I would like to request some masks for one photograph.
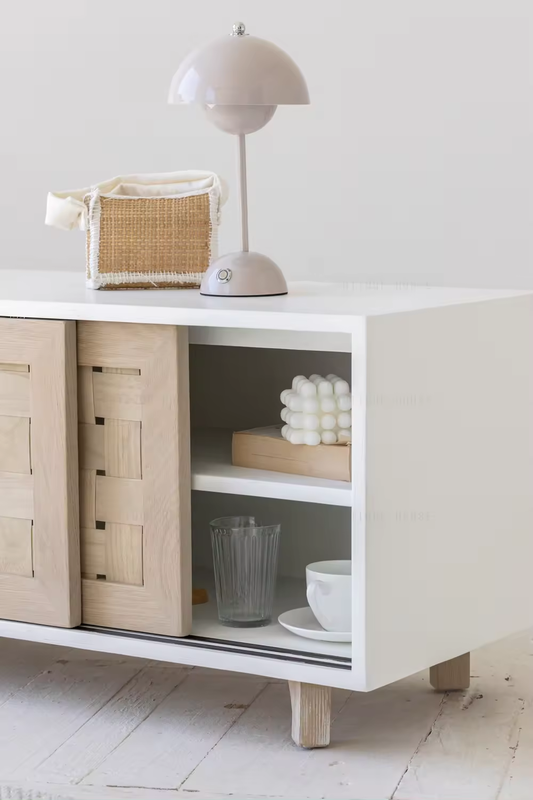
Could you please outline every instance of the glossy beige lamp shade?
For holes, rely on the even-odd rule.
[[[230,105],[260,105],[309,104],[308,90],[302,74],[295,62],[281,49],[274,44],[258,37],[238,33],[239,28],[237,23],[234,34],[221,37],[191,52],[182,63],[173,78],[169,94],[169,103],[196,103]]]
[[[242,248],[240,252],[227,254],[213,262],[205,275],[201,289],[202,294],[221,296],[250,296],[287,294],[287,284],[280,269],[268,256],[248,251],[248,223],[245,136],[260,129],[272,119],[278,105],[309,104],[309,95],[305,79],[295,62],[281,49],[271,42],[247,34],[243,23],[235,23],[232,34],[217,39],[197,49],[187,56],[174,75],[169,92],[169,104],[195,103],[204,105],[209,120],[223,131],[237,135],[239,143],[239,178],[242,231]]]

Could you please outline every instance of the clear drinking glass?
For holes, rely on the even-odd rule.
[[[253,517],[225,517],[213,520],[210,525],[219,620],[224,625],[236,627],[256,627],[268,625],[271,621],[276,577],[280,530],[280,525],[263,525]]]

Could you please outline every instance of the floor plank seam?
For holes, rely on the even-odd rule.
[[[355,692],[349,691],[348,695],[345,700],[334,715],[332,713],[331,720],[331,726],[338,719],[343,712],[354,693]]]
[[[407,764],[399,780],[390,796],[389,800],[393,800],[401,785],[405,777],[409,771],[414,760],[422,748],[429,739],[433,732],[438,721],[443,713],[449,697],[449,692],[446,692],[443,696],[436,715],[431,724],[429,729],[424,737],[419,742],[416,748],[409,759]]]
[[[168,692],[149,712],[146,716],[137,723],[134,728],[103,757],[96,766],[93,767],[84,775],[72,785],[95,785],[89,783],[85,784],[84,782],[96,770],[121,746],[126,742],[142,723],[146,721],[163,702],[179,687],[183,684],[190,675],[192,671],[183,669],[184,673],[182,679],[174,686]],[[128,681],[115,693],[114,697],[143,672],[151,668],[151,661],[146,665]],[[101,711],[108,705],[107,703],[99,710]],[[114,698],[110,698],[109,703]]]
[[[120,790],[127,789],[146,791],[154,791],[162,793],[176,792],[176,798],[179,792],[187,793],[191,794],[191,800],[193,800],[195,794],[203,794],[201,790],[187,789],[162,789],[161,787],[140,785],[142,786],[129,786],[125,787],[119,784],[107,784],[103,786],[92,784],[87,785],[94,788],[109,789],[116,789]],[[246,792],[245,796],[247,800],[254,800],[254,798],[259,798],[259,800],[286,800],[285,795],[267,795],[263,794],[257,795]],[[217,800],[235,800],[236,796],[234,793],[216,793]],[[19,796],[9,796],[4,800],[20,800]],[[307,796],[297,800],[316,800]],[[72,788],[72,785],[61,785],[61,788]],[[40,796],[36,796],[35,800],[42,800]],[[323,797],[317,800],[328,800]],[[4,799],[0,794],[0,800]],[[34,798],[28,798],[28,800],[34,800]],[[239,798],[244,796],[239,794]],[[43,799],[48,800],[48,798]]]
[[[194,774],[194,773],[198,768],[233,728],[245,715],[256,701],[263,693],[267,688],[269,684],[265,682],[254,696],[252,700],[239,716],[237,716],[218,740],[195,766],[180,784],[176,787],[176,791],[180,791],[184,785]],[[194,794],[194,790],[182,790],[185,791],[190,791]]]
[[[523,715],[525,711],[527,703],[524,699],[520,698],[521,706],[518,711],[511,730],[511,734],[516,728],[516,734],[514,738],[514,744],[509,746],[512,751],[512,755],[509,761],[506,769],[502,777],[497,791],[495,800],[500,800],[501,794],[508,777],[512,781],[512,771],[513,765],[516,759],[517,753],[519,747],[522,730],[522,727],[519,725],[520,719]]]

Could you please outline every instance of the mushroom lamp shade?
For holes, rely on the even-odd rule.
[[[203,105],[209,120],[220,129],[238,137],[242,247],[240,251],[224,255],[212,263],[205,274],[200,291],[204,295],[225,296],[254,296],[287,294],[287,284],[279,267],[267,256],[249,250],[246,165],[246,136],[264,127],[272,118],[278,105],[300,105],[309,103],[309,95],[305,79],[295,62],[281,49],[271,42],[247,34],[243,23],[236,23],[231,34],[217,39],[195,50],[186,57],[175,74],[170,87],[169,100],[171,104],[194,103]]]

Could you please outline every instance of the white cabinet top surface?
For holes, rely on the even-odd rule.
[[[345,283],[296,282],[289,283],[289,294],[281,297],[249,298],[214,298],[201,296],[198,290],[150,290],[94,291],[85,288],[84,275],[78,272],[39,270],[6,270],[0,270],[0,316],[10,316],[153,323],[288,330],[350,332],[356,318],[398,313],[415,310],[497,299],[530,293],[513,290],[497,290],[416,286]]]

